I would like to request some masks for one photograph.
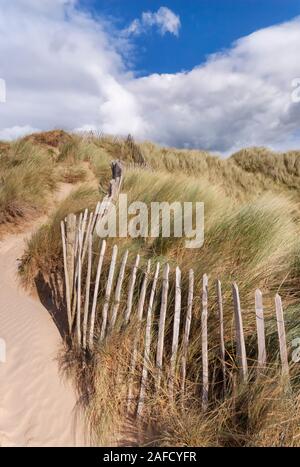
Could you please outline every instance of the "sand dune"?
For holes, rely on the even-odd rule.
[[[0,446],[75,446],[84,445],[83,425],[82,418],[76,409],[76,398],[75,393],[70,383],[62,380],[56,359],[61,340],[59,333],[48,312],[38,300],[31,297],[18,285],[17,272],[17,260],[22,254],[24,247],[24,241],[30,232],[11,236],[0,243],[0,337],[6,342],[6,362],[0,364]],[[65,187],[58,196],[62,197],[67,193]]]

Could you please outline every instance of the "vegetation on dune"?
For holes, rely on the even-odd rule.
[[[289,345],[294,337],[300,336],[299,303],[300,277],[299,208],[300,152],[276,153],[264,148],[251,148],[243,150],[226,159],[205,152],[162,148],[149,142],[137,144],[132,138],[122,139],[89,134],[81,137],[57,131],[33,136],[11,144],[0,145],[0,223],[13,222],[45,207],[45,201],[60,181],[79,183],[71,195],[59,205],[56,211],[28,242],[20,267],[23,283],[33,287],[38,276],[50,285],[50,277],[54,272],[59,281],[63,282],[63,267],[60,236],[60,222],[69,212],[80,213],[86,208],[93,209],[110,179],[110,161],[117,158],[125,161],[127,167],[122,191],[128,195],[128,201],[202,201],[205,205],[205,239],[203,247],[197,250],[186,250],[183,238],[110,239],[102,273],[107,276],[113,242],[119,246],[119,257],[129,248],[129,264],[133,263],[136,253],[142,254],[138,281],[148,258],[171,264],[170,289],[174,288],[174,268],[176,264],[182,269],[182,300],[186,302],[188,269],[193,268],[195,273],[196,297],[192,328],[186,401],[182,404],[171,402],[165,393],[148,400],[142,430],[144,438],[139,442],[160,445],[197,446],[260,446],[299,445],[300,398],[299,371],[296,363],[292,369],[292,389],[284,394],[278,375],[278,345],[276,323],[274,319],[274,296],[277,291],[283,296]],[[256,326],[253,305],[255,288],[260,287],[264,294],[267,340],[272,360],[264,377],[246,387],[241,387],[239,393],[222,401],[215,400],[208,413],[202,416],[195,377],[200,367],[199,341],[201,277],[206,272],[211,285],[217,277],[221,279],[224,293],[225,337],[229,368],[234,351],[231,347],[233,329],[232,320],[231,283],[237,280],[240,290],[247,349],[251,358],[255,358]],[[123,334],[117,333],[92,356],[86,357],[70,349],[62,355],[63,366],[74,376],[87,409],[87,415],[93,430],[93,440],[96,444],[110,443],[112,434],[126,418],[125,395],[128,380],[131,342],[136,329],[134,321]],[[218,335],[215,322],[216,300],[215,291],[210,290],[209,352],[211,365],[218,369]],[[167,337],[171,335],[173,303],[169,302],[168,307]],[[103,282],[100,288],[98,309],[102,306]],[[99,239],[95,238],[93,252],[99,251]],[[160,309],[157,302],[155,314]],[[127,273],[125,283],[130,279]]]

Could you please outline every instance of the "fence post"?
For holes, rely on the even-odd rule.
[[[208,334],[207,330],[208,312],[208,276],[204,273],[202,284],[202,309],[201,320],[202,342],[202,372],[203,376],[202,387],[202,407],[203,411],[206,411],[208,407],[208,396],[209,386],[208,363]]]
[[[78,267],[77,284],[77,310],[76,321],[77,337],[77,341],[79,348],[81,344],[81,277],[82,267],[81,263],[82,241],[82,233],[80,227],[78,230],[78,250],[77,263]]]
[[[102,323],[100,337],[100,343],[105,337],[107,322],[109,303],[111,293],[114,274],[115,267],[118,248],[115,244],[113,248],[113,249],[111,262],[107,282],[105,296],[105,301],[103,306],[102,317]]]
[[[138,418],[141,415],[144,404],[145,395],[146,389],[146,384],[148,376],[148,370],[150,362],[150,349],[152,337],[151,333],[152,319],[152,311],[154,299],[158,277],[160,267],[160,263],[157,263],[150,296],[147,314],[145,341],[143,365],[141,383],[139,399],[137,410],[137,414]]]
[[[114,305],[113,303],[110,326],[109,324],[110,331],[112,331],[115,324],[120,303],[121,294],[123,281],[125,272],[126,265],[128,257],[128,250],[126,250],[123,256],[121,265],[118,279],[115,291],[115,301]]]
[[[90,288],[91,280],[92,258],[92,236],[90,233],[88,240],[88,266],[87,270],[86,287],[85,304],[84,309],[83,330],[83,349],[86,349],[87,337],[87,330],[88,316],[89,308]]]
[[[257,329],[258,351],[258,369],[260,370],[266,367],[266,348],[265,337],[264,316],[262,294],[260,290],[256,288],[255,295],[255,301],[256,323]]]
[[[217,294],[218,305],[219,315],[219,326],[220,348],[220,355],[222,368],[223,380],[223,394],[225,397],[226,391],[226,373],[225,354],[224,333],[224,324],[223,307],[222,292],[221,281],[217,280],[216,284]]]
[[[91,315],[90,322],[89,343],[89,347],[92,351],[93,347],[94,332],[95,318],[97,301],[98,295],[99,285],[101,273],[106,245],[106,241],[104,240],[103,239],[100,253],[97,267],[96,278],[95,282],[93,299]]]
[[[156,366],[158,370],[157,379],[157,389],[160,388],[162,368],[163,356],[164,341],[165,325],[166,314],[167,308],[167,304],[169,284],[169,264],[166,264],[164,268],[163,277],[162,296],[161,300],[160,315],[157,346],[156,362]]]
[[[244,382],[247,382],[248,376],[248,368],[247,361],[245,344],[243,326],[241,309],[240,302],[239,292],[237,284],[233,283],[232,287],[234,308],[234,309],[236,336],[237,354],[237,358],[240,374]]]
[[[72,325],[71,308],[71,304],[70,285],[69,274],[67,260],[66,245],[65,228],[64,221],[61,221],[61,234],[62,240],[63,254],[64,264],[65,282],[66,298],[67,310],[68,324],[70,337],[72,337]]]
[[[191,325],[192,313],[193,302],[194,286],[194,272],[191,268],[189,271],[189,285],[188,296],[187,311],[186,318],[184,335],[183,344],[182,369],[182,383],[181,388],[183,395],[185,389],[186,369],[188,350],[190,330]]]
[[[176,267],[175,286],[175,305],[174,316],[173,329],[172,350],[170,362],[170,372],[169,389],[170,397],[173,398],[174,381],[176,365],[178,346],[179,330],[180,324],[181,302],[181,272],[179,268],[180,267]]]
[[[132,270],[132,272],[130,280],[128,294],[126,311],[125,316],[125,325],[128,324],[130,318],[132,307],[133,296],[135,283],[136,281],[136,277],[138,265],[139,265],[140,257],[141,256],[137,255],[136,258],[134,266]]]
[[[127,410],[129,412],[131,404],[133,393],[133,381],[136,364],[137,358],[137,354],[138,344],[140,336],[140,330],[146,293],[147,289],[148,280],[150,272],[151,264],[151,260],[148,260],[147,267],[144,277],[141,290],[140,295],[138,306],[137,317],[137,330],[134,339],[133,350],[130,368],[130,373],[128,393]]]
[[[287,350],[286,337],[284,319],[283,311],[282,302],[280,295],[276,293],[275,300],[276,314],[278,334],[280,347],[280,355],[282,367],[282,375],[285,379],[289,379],[288,351]]]

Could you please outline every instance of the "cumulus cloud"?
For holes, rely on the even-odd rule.
[[[185,73],[154,75],[138,78],[126,67],[124,55],[133,45],[130,39],[115,31],[111,25],[107,29],[107,19],[93,18],[76,7],[76,0],[46,0],[42,2],[35,0],[16,0],[12,2],[0,1],[1,14],[0,21],[0,77],[6,81],[6,103],[0,103],[0,139],[9,139],[38,129],[43,130],[60,127],[67,130],[82,129],[97,129],[104,132],[125,135],[130,132],[137,138],[153,140],[163,144],[184,147],[197,147],[227,153],[243,146],[256,145],[267,145],[278,148],[300,147],[300,104],[292,99],[295,79],[300,77],[299,45],[300,41],[300,19],[258,31],[237,41],[229,50],[209,57],[205,63]]]
[[[126,31],[128,35],[129,34],[138,35],[149,31],[150,28],[156,27],[160,34],[164,35],[168,33],[178,36],[181,24],[180,17],[167,7],[161,7],[155,12],[143,12],[141,18],[142,19],[134,19]]]

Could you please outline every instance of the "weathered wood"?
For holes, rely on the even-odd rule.
[[[89,238],[87,237],[86,236],[86,225],[88,213],[88,209],[86,208],[84,211],[82,222],[81,231],[82,229],[82,240],[84,245],[84,242],[85,238]]]
[[[69,278],[69,284],[70,294],[73,294],[74,282],[75,256],[75,250],[76,228],[76,216],[73,214],[69,214],[66,219],[66,244],[67,266]]]
[[[78,266],[77,287],[77,306],[76,321],[77,341],[79,347],[81,344],[81,280],[82,266],[81,262],[82,242],[82,233],[80,228],[78,231],[78,252],[77,261]]]
[[[86,230],[86,234],[83,242],[82,259],[82,264],[84,261],[88,246],[88,241],[92,233],[91,231],[91,227],[92,221],[94,214],[92,211],[89,216],[89,218]]]
[[[89,348],[93,350],[94,332],[95,320],[96,310],[98,295],[100,279],[102,268],[103,262],[106,246],[106,241],[104,240],[103,239],[102,243],[99,257],[98,262],[95,282],[93,300],[91,314],[90,322],[89,341]]]
[[[136,258],[134,266],[132,270],[132,272],[129,284],[128,294],[126,311],[125,316],[125,326],[129,322],[132,309],[133,296],[134,292],[134,288],[136,280],[137,270],[139,263],[140,259],[140,255],[137,255]]]
[[[174,314],[173,331],[172,346],[170,362],[169,392],[171,399],[173,396],[174,382],[176,366],[177,354],[178,349],[179,329],[180,325],[181,303],[181,272],[179,268],[180,267],[176,267],[175,278],[175,301]]]
[[[226,370],[225,355],[224,332],[224,326],[223,305],[222,292],[222,288],[220,280],[217,280],[216,285],[217,298],[218,304],[219,324],[219,328],[220,350],[220,357],[222,369],[223,381],[223,394],[225,397],[226,391]]]
[[[123,257],[120,269],[117,283],[115,291],[115,298],[114,303],[112,307],[111,319],[109,327],[111,332],[116,322],[119,307],[120,303],[121,294],[123,281],[124,279],[125,270],[128,257],[128,250],[126,250],[123,256]]]
[[[279,341],[280,351],[280,355],[282,367],[282,375],[285,379],[289,379],[289,373],[288,354],[286,340],[286,336],[284,318],[283,312],[282,301],[280,295],[276,293],[275,300],[276,316]]]
[[[114,274],[118,248],[115,244],[112,253],[112,257],[107,282],[105,296],[105,301],[103,306],[102,317],[102,323],[100,337],[100,343],[105,337],[107,324],[109,304],[113,281]]]
[[[138,353],[138,345],[140,337],[140,330],[143,313],[144,305],[146,294],[149,277],[151,265],[151,260],[148,260],[147,264],[147,268],[144,277],[142,285],[138,304],[137,319],[137,328],[134,340],[133,346],[133,350],[130,367],[130,374],[128,386],[128,392],[127,409],[128,413],[130,411],[133,395],[133,389],[134,377],[137,359]]]
[[[257,330],[258,352],[258,370],[265,368],[266,364],[266,348],[265,337],[264,314],[263,308],[262,293],[258,288],[255,292],[255,302],[256,324]]]
[[[64,221],[61,221],[61,233],[62,241],[63,253],[64,265],[65,283],[66,295],[67,313],[68,321],[69,333],[71,337],[72,331],[72,326],[71,305],[70,284],[69,275],[67,257],[66,249],[66,245],[65,228]]]
[[[202,407],[203,411],[206,411],[208,407],[208,398],[209,384],[208,361],[208,333],[207,329],[208,315],[208,278],[206,274],[204,274],[202,284],[202,311],[201,315],[202,347]]]
[[[160,315],[159,325],[157,346],[156,361],[156,366],[158,371],[157,376],[157,389],[160,389],[162,371],[163,355],[164,343],[165,325],[167,306],[168,295],[169,285],[169,264],[167,263],[164,268],[163,277],[162,296],[161,300]]]
[[[157,263],[154,277],[148,306],[146,326],[145,339],[145,343],[142,373],[140,391],[138,404],[137,409],[137,416],[139,417],[142,412],[145,400],[146,385],[148,376],[148,371],[150,364],[150,351],[152,336],[151,332],[152,320],[152,313],[153,305],[157,283],[159,273],[160,265],[161,264]]]
[[[182,376],[181,387],[182,393],[184,393],[185,387],[186,374],[186,370],[188,351],[190,331],[191,326],[192,312],[193,305],[194,285],[194,272],[191,268],[189,271],[189,280],[188,297],[186,317],[184,334],[183,341],[183,345],[182,364],[181,362],[182,368]]]
[[[85,302],[84,310],[83,329],[83,349],[86,349],[87,341],[87,333],[88,315],[89,311],[90,289],[91,280],[92,260],[92,236],[90,233],[88,241],[88,261],[87,274],[86,281]]]
[[[243,326],[241,309],[240,302],[239,292],[238,287],[235,282],[232,286],[234,309],[235,325],[236,335],[237,357],[237,361],[241,378],[245,382],[247,382],[248,376],[248,369],[245,344]]]

